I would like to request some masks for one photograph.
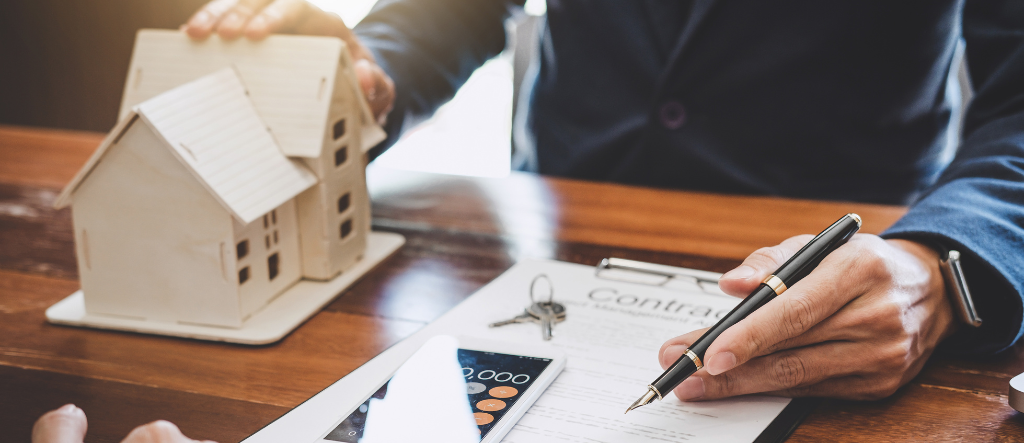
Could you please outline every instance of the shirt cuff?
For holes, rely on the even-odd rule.
[[[998,352],[1011,346],[1022,336],[1022,320],[1024,316],[1024,302],[1021,297],[1020,264],[1022,229],[1013,223],[1005,201],[992,197],[999,193],[980,192],[986,185],[984,179],[959,179],[940,187],[913,206],[907,214],[882,234],[882,238],[898,238],[927,243],[937,243],[960,252],[964,276],[983,324],[977,328],[965,325],[943,343],[939,348],[963,355],[983,355]]]

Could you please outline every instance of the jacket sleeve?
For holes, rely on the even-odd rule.
[[[505,46],[506,33],[504,23],[513,6],[520,5],[526,0],[380,0],[369,14],[353,29],[361,42],[372,52],[381,68],[395,81],[396,99],[385,128],[389,138],[370,153],[373,158],[393,143],[403,129],[432,114],[436,108],[451,98],[477,67],[502,51]]]
[[[963,327],[943,345],[945,349],[963,354],[985,354],[1003,350],[1021,339],[1024,284],[1024,7],[1012,0],[966,1],[963,18],[963,34],[967,47],[968,68],[977,93],[966,114],[963,140],[955,158],[933,186],[914,203],[907,214],[882,235],[888,238],[903,238],[935,242],[960,250],[966,279],[984,324],[979,328]]]

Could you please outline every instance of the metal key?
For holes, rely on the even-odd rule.
[[[558,303],[552,302],[539,302],[533,304],[529,307],[521,314],[510,319],[493,323],[489,327],[498,327],[511,324],[536,322],[541,324],[542,330],[542,336],[546,340],[550,340],[553,332],[553,325],[566,320],[566,310],[564,306]]]
[[[530,296],[532,303],[527,312],[537,317],[541,325],[542,337],[545,341],[551,340],[553,335],[553,328],[555,323],[565,319],[565,307],[554,302],[554,289],[553,284],[550,279],[546,274],[540,274],[533,279],[530,288]],[[547,293],[547,301],[537,301],[538,283],[545,283],[539,286],[543,289],[546,285]]]
[[[555,317],[555,323],[561,322],[566,319],[566,310],[563,304],[555,302],[536,302],[527,308],[526,313],[530,315],[538,321],[539,321],[544,317],[549,315]]]
[[[551,302],[540,305],[544,312],[540,318],[542,334],[542,338],[546,341],[551,340],[553,335],[553,326],[556,321],[556,316]]]
[[[530,291],[531,305],[525,309],[523,313],[507,320],[492,323],[488,326],[493,328],[511,324],[533,322],[540,323],[542,331],[542,336],[544,340],[551,340],[553,333],[553,328],[555,323],[561,322],[566,319],[566,310],[564,306],[553,301],[553,288],[549,278],[544,274],[540,274],[531,282]],[[545,282],[548,290],[547,301],[537,301],[535,297],[538,282]]]
[[[510,319],[489,324],[489,327],[498,327],[513,324],[522,323],[539,322],[547,313],[547,309],[544,305],[549,304],[547,302],[543,303],[536,303],[524,310],[524,312]],[[554,311],[555,323],[564,321],[566,317],[564,306],[558,303],[552,303],[552,310]]]
[[[492,328],[512,324],[530,322],[536,321],[534,317],[530,314],[528,310],[524,310],[523,313],[510,319],[502,321],[492,323],[488,326]]]

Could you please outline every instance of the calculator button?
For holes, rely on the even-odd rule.
[[[506,386],[500,386],[492,388],[488,393],[493,397],[498,398],[509,398],[514,396],[518,394],[518,390],[512,387]]]
[[[473,414],[475,419],[478,426],[481,426],[493,422],[494,418],[491,414],[479,412]]]
[[[487,387],[483,384],[475,382],[468,382],[467,385],[467,393],[471,395],[483,392]]]
[[[505,408],[506,404],[504,401],[496,399],[486,399],[477,403],[476,406],[479,409],[485,411],[497,411]]]

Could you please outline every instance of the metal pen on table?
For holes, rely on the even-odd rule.
[[[845,243],[859,230],[862,220],[857,214],[851,213],[841,218],[816,236],[771,275],[753,292],[709,330],[694,342],[682,356],[648,387],[648,391],[628,408],[627,412],[661,399],[687,378],[703,367],[703,359],[712,342],[724,331],[787,290],[791,286],[807,275],[830,253]]]

